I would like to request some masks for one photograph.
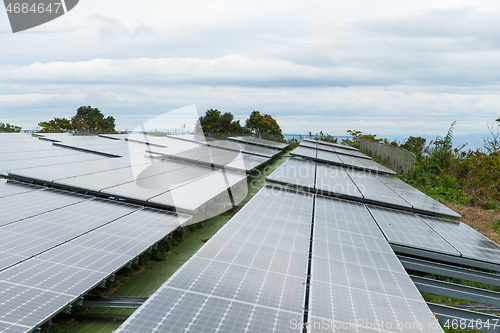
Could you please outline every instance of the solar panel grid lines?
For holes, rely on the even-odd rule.
[[[4,293],[4,288],[0,293],[3,301],[0,305],[0,320],[12,327],[23,325],[28,326],[22,331],[29,331],[74,301],[78,296],[94,287],[107,277],[179,226],[188,222],[192,217],[100,199],[94,199],[73,205],[73,209],[79,205],[106,205],[106,207],[88,207],[76,211],[70,218],[75,217],[79,222],[72,225],[68,218],[68,214],[57,214],[68,207],[50,213],[58,216],[46,217],[46,224],[60,224],[60,231],[65,226],[80,229],[78,236],[64,240],[50,241],[51,236],[36,234],[37,244],[42,244],[45,236],[50,243],[30,254],[32,258],[20,255],[12,255],[20,262],[0,272],[0,285],[12,286],[9,291],[15,289],[16,293],[10,297]],[[33,228],[26,228],[15,232],[33,233]],[[99,217],[95,216],[95,211],[105,211]],[[0,255],[0,262],[4,262],[4,256]],[[121,228],[110,228],[119,224]],[[2,231],[1,236],[10,232]],[[95,218],[102,222],[94,222]],[[21,297],[22,293],[29,297]],[[6,254],[2,249],[0,254]],[[27,243],[21,242],[24,247]]]
[[[14,181],[5,179],[0,179],[0,199],[3,198],[21,194],[29,192],[38,191],[43,189],[43,187],[31,184],[27,184]]]
[[[23,193],[18,195],[1,198],[0,203],[2,206],[3,213],[0,219],[0,227],[6,225],[51,211],[59,209],[66,206],[70,206],[75,204],[89,200],[89,198],[78,194],[72,193],[67,194],[61,191],[53,189],[42,189],[44,190]],[[30,203],[30,205],[26,205],[26,201]]]
[[[284,185],[289,185],[300,188],[304,188],[309,191],[314,191],[315,186],[314,181],[316,171],[315,168],[316,162],[291,158],[289,158],[266,178],[267,181]]]
[[[351,146],[341,144],[330,142],[319,140],[304,138],[304,141],[309,142],[317,143],[319,145],[327,146],[336,147],[353,150],[360,150],[356,148]]]
[[[418,217],[412,213],[381,207],[370,205],[366,205],[378,225],[386,237],[389,243],[429,250],[441,253],[445,253],[456,256],[462,255],[443,238],[426,224]]]
[[[290,155],[295,156],[307,158],[313,160],[315,160],[317,156],[317,152],[316,149],[300,146],[290,152]]]
[[[310,288],[308,319],[308,332],[338,331],[381,332],[442,332],[439,325],[387,242],[368,211],[363,204],[316,195],[316,199],[312,259],[312,268]],[[353,224],[359,225],[361,230],[374,226],[379,234],[358,233],[354,231],[344,232]],[[336,215],[329,214],[325,209],[330,209],[328,202],[334,203]],[[409,326],[397,327],[401,323]],[[320,215],[324,221],[317,221]]]
[[[344,168],[338,166],[320,163],[317,163],[316,181],[315,186],[316,192],[320,194],[327,194],[333,196],[346,197],[348,198],[355,197],[362,200],[363,196],[353,181],[346,172]]]
[[[317,149],[303,145],[299,145],[297,148],[290,152],[291,155],[325,163],[347,167],[351,167],[355,169],[372,172],[386,174],[396,175],[397,174],[393,171],[369,159],[361,158],[357,156],[338,154],[336,152]]]
[[[309,228],[312,211],[312,195],[269,187],[265,187],[246,205],[180,269],[138,310],[119,328],[117,332],[148,331],[171,329],[182,330],[233,332],[239,331],[280,332],[289,332],[290,320],[301,321],[304,295],[305,290],[304,286],[309,238],[300,235],[303,231],[302,224]],[[254,225],[247,225],[249,214],[257,210],[264,216],[269,215],[265,222],[261,220],[252,220]],[[280,215],[293,216],[290,230],[282,222],[288,218]],[[301,210],[305,213],[297,215],[293,212]],[[152,313],[155,319],[151,320]]]
[[[244,143],[235,141],[221,140],[216,141],[210,141],[201,144],[211,147],[211,146],[232,151],[241,152],[259,156],[271,158],[275,156],[281,152],[276,149],[268,148]]]
[[[336,147],[334,148],[334,152],[340,155],[347,155],[352,156],[363,159],[371,160],[372,158],[358,151],[354,150],[347,149]]]
[[[500,264],[500,246],[467,225],[461,222],[447,220],[440,218],[421,215],[417,215],[422,221],[436,232],[461,253],[463,257],[496,264]]]
[[[347,169],[346,171],[364,197],[364,201],[368,203],[380,204],[381,202],[390,207],[406,210],[414,208],[410,204],[390,188],[382,182],[374,175],[372,173]],[[381,198],[385,199],[382,201],[379,199]]]
[[[460,215],[413,187],[397,178],[385,176],[379,176],[379,180],[384,183],[413,206],[415,212],[419,212],[427,214],[433,211],[435,215],[443,217],[449,217],[455,219],[459,219]]]
[[[241,137],[228,137],[228,140],[238,141],[240,142],[252,144],[269,147],[272,148],[282,150],[288,147],[290,145],[289,144],[257,138],[249,136],[245,136]]]

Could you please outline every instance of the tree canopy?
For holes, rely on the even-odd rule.
[[[254,110],[246,121],[245,127],[254,134],[260,137],[266,138],[272,138],[283,139],[282,131],[276,120],[271,116],[267,114],[262,114],[258,111]]]
[[[20,132],[22,128],[18,126],[12,125],[8,123],[1,123],[0,121],[0,132],[7,132],[11,133]]]
[[[101,132],[110,133],[115,133],[115,119],[111,116],[105,117],[99,109],[88,106],[82,106],[77,109],[76,115],[71,119],[71,123],[75,131],[80,133],[84,132],[93,133]]]
[[[412,152],[417,156],[421,156],[422,153],[426,142],[426,139],[421,137],[415,137],[411,136],[406,139],[405,143],[400,146]]]
[[[38,123],[39,131],[39,132],[44,133],[64,133],[73,132],[74,130],[73,125],[72,127],[71,121],[65,118],[55,118],[47,122],[42,122]]]
[[[211,109],[207,110],[205,116],[200,117],[198,121],[197,127],[201,126],[205,135],[212,136],[216,136],[221,134],[238,133],[244,133],[245,129],[241,125],[239,121],[234,121],[234,117],[231,113],[227,112],[223,114],[218,110]]]
[[[82,106],[77,109],[76,115],[71,118],[71,120],[64,118],[55,118],[49,121],[38,123],[39,132],[46,133],[115,133],[115,119],[111,116],[105,117],[99,109],[88,106]]]

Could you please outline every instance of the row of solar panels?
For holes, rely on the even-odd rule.
[[[327,146],[340,148],[350,150],[358,151],[358,149],[354,147],[348,145],[340,144],[332,142],[323,141],[318,139],[314,139],[304,138],[305,143],[306,142],[309,142],[316,143],[322,146]]]
[[[316,142],[306,141],[302,141],[299,145],[299,147],[304,147],[322,151],[332,152],[338,154],[342,156],[346,155],[360,158],[365,159],[371,160],[371,157],[368,156],[358,151],[358,150],[342,148],[338,147],[339,146],[326,145],[321,141]],[[348,147],[350,146],[345,146]]]
[[[172,213],[50,189],[42,190],[37,186],[5,181],[0,182],[0,204],[5,207],[0,224],[2,230],[0,242],[0,296],[5,301],[0,304],[0,331],[17,332],[30,331],[66,307],[178,227],[218,215],[244,199],[247,193],[246,175],[228,171],[215,164],[213,156],[220,154],[231,154],[234,169],[248,172],[268,161],[269,157],[246,154],[232,149],[246,148],[254,153],[268,154],[262,146],[237,144],[220,149],[191,142],[184,144],[178,139],[141,136],[128,141],[130,135],[76,136],[65,134],[48,134],[38,138],[18,134],[14,135],[0,135],[0,174],[30,182],[37,182],[58,187],[125,199],[132,202],[189,212],[192,216]],[[152,159],[145,151],[153,147],[170,148],[178,154],[196,151],[198,155],[174,160],[164,159]],[[200,159],[208,150],[211,163],[200,163]],[[274,157],[279,150],[269,149]]]
[[[218,215],[232,206],[227,189],[232,189],[234,202],[239,204],[246,196],[246,175],[224,171],[202,166],[179,162],[157,160],[153,164],[145,159],[146,163],[133,166],[142,171],[134,173],[133,167],[121,167],[115,168],[114,162],[97,163],[93,161],[74,164],[63,164],[55,166],[32,168],[9,172],[9,177],[21,180],[38,182],[64,188],[124,199],[129,201],[178,211],[195,215],[195,222],[205,219],[205,213]],[[206,212],[206,203],[210,203],[210,208],[218,211]],[[220,204],[214,206],[215,201]]]
[[[160,208],[175,209],[181,212],[193,214],[196,222],[221,213],[233,206],[227,189],[233,193],[233,203],[237,204],[246,197],[246,175],[231,171],[249,172],[267,162],[271,158],[216,148],[176,139],[137,135],[133,136],[133,141],[125,141],[131,136],[75,136],[68,134],[43,134],[42,140],[22,134],[1,136],[0,140],[6,140],[0,147],[0,174],[24,181],[30,181],[107,196],[111,196]],[[179,158],[165,160],[148,157],[146,150],[159,147],[175,154]],[[253,147],[271,150],[273,157],[279,150],[249,145]],[[225,156],[225,163],[217,164],[219,156]],[[52,144],[59,144],[72,149],[67,149]],[[124,157],[110,158],[111,155]]]
[[[291,155],[311,160],[345,167],[349,167],[354,169],[392,175],[396,175],[395,172],[369,159],[347,155],[343,155],[328,151],[301,146],[299,146],[291,152]]]
[[[29,332],[79,299],[79,297],[109,278],[115,272],[129,263],[177,228],[192,223],[192,216],[179,214],[77,194],[4,180],[0,180],[0,205],[3,211],[0,220],[0,332]]]
[[[434,317],[378,227],[388,217],[380,216],[376,222],[365,205],[350,201],[267,186],[260,191],[208,242],[131,316],[119,328],[117,332],[191,331],[196,332],[285,332],[302,330],[303,324],[307,324],[307,332],[331,331],[382,332],[443,332]],[[385,215],[398,214],[398,211],[386,210]]]
[[[303,189],[309,191],[375,204],[383,206],[418,212],[426,214],[459,219],[460,215],[428,196],[397,178],[383,175],[377,175],[373,173],[349,169],[323,163],[290,158],[266,178],[267,181]]]

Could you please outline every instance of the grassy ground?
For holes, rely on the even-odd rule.
[[[131,277],[121,279],[118,286],[109,296],[124,296],[147,297],[154,293],[162,284],[194,254],[203,246],[205,240],[210,238],[236,213],[238,207],[220,216],[214,217],[206,221],[204,228],[190,232],[187,238],[171,249],[166,261],[150,261],[142,270],[137,272]],[[91,308],[80,314],[66,315],[60,315],[54,319],[54,326],[46,332],[91,333],[109,333],[118,328],[125,319],[133,313],[134,309],[117,309]],[[291,155],[287,152],[272,160],[269,164],[249,176],[248,194],[244,201],[250,200],[265,184],[265,177],[273,171]]]

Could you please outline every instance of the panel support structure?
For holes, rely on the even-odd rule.
[[[400,253],[415,256],[446,262],[478,268],[484,269],[489,271],[493,271],[500,272],[500,265],[467,258],[440,253],[436,252],[413,248],[411,247],[390,243],[391,247],[396,253]]]
[[[454,328],[460,328],[483,332],[500,332],[500,317],[473,311],[456,308],[432,303],[427,302],[427,304],[431,310],[436,316],[440,324]]]
[[[415,276],[410,276],[415,285],[419,291],[449,297],[480,303],[497,306],[500,306],[500,293],[488,290],[452,283],[436,280]]]
[[[400,256],[398,254],[398,258],[405,269],[451,277],[471,281],[492,285],[500,287],[500,276],[494,274],[478,271],[468,269],[424,260]]]

